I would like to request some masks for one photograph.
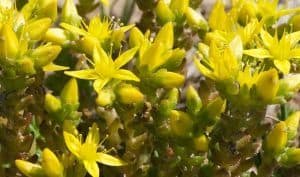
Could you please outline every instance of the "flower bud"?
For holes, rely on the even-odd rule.
[[[194,87],[190,85],[187,89],[186,94],[186,103],[189,114],[190,112],[192,115],[196,115],[199,112],[202,107],[202,103],[201,99],[198,94]]]
[[[48,17],[52,19],[52,21],[56,21],[55,20],[57,16],[57,0],[39,0],[38,2],[39,6],[38,13],[37,11],[37,16],[41,17],[40,18],[44,17]]]
[[[56,97],[49,93],[48,92],[45,96],[45,102],[44,106],[46,111],[49,113],[54,113],[60,110],[62,107],[60,99],[56,98]]]
[[[79,94],[77,80],[74,78],[72,78],[65,84],[63,89],[62,90],[60,95],[61,99],[64,104],[77,105],[79,104]]]
[[[47,65],[57,58],[61,50],[61,47],[57,45],[45,45],[37,48],[31,53],[31,57],[34,59],[34,63],[36,68],[40,68]]]
[[[207,22],[203,16],[199,13],[198,13],[193,9],[189,7],[188,7],[185,13],[188,24],[192,27],[201,29],[207,31],[209,27]]]
[[[186,10],[189,6],[189,0],[171,0],[170,6],[173,12],[177,15],[182,16],[185,12]]]
[[[179,87],[183,84],[185,79],[183,75],[173,72],[168,72],[167,70],[163,69],[160,70],[154,74],[153,75],[153,80],[154,84],[158,87],[169,88]]]
[[[79,42],[79,44],[81,48],[82,51],[91,56],[93,55],[93,50],[94,48],[99,46],[100,48],[100,42],[97,38],[90,36],[86,36],[82,38],[81,38]]]
[[[208,139],[205,135],[201,135],[199,136],[194,138],[194,147],[197,151],[206,152],[208,151],[208,147],[209,143]]]
[[[291,167],[297,165],[299,165],[300,163],[300,148],[289,148],[287,151],[282,154],[280,160],[279,159],[280,164],[281,164],[287,167]]]
[[[244,1],[244,2],[239,12],[238,16],[239,22],[243,23],[241,24],[246,24],[248,22],[253,18],[256,18],[257,10],[256,3],[252,1]]]
[[[262,99],[263,101],[268,102],[272,101],[276,95],[279,88],[279,82],[278,73],[276,69],[273,69],[266,71],[259,73],[259,75],[256,84],[256,89],[258,94]]]
[[[124,104],[128,104],[139,103],[143,102],[144,98],[144,96],[139,90],[139,89],[130,85],[121,85],[121,87],[117,90],[118,98],[119,96],[119,101]]]
[[[26,26],[25,30],[28,34],[30,38],[30,39],[35,40],[40,40],[45,34],[48,29],[51,25],[51,21],[52,22],[50,18],[41,18],[43,19],[36,20],[31,23],[30,23]]]
[[[287,127],[285,123],[286,122],[280,122],[278,123],[277,123],[267,136],[266,138],[265,149],[266,152],[271,155],[275,155],[275,156],[282,152],[286,145],[287,141]]]
[[[191,135],[192,128],[193,126],[193,122],[189,115],[185,113],[180,111],[172,110],[170,116],[170,124],[172,133],[176,136],[183,137],[187,137]]]
[[[217,98],[210,102],[207,106],[201,113],[201,117],[203,117],[208,125],[209,126],[215,124],[218,120],[220,116],[221,113],[224,112],[224,111],[226,107],[226,101],[219,97],[217,97]]]
[[[2,27],[0,35],[0,57],[3,58],[7,58],[5,57],[12,58],[16,58],[17,54],[18,54],[19,42],[17,37],[11,26],[7,25],[9,24],[4,24]]]
[[[41,166],[39,165],[34,164],[26,161],[20,160],[15,160],[15,164],[17,167],[25,176],[30,177],[39,177],[44,176],[44,172]]]
[[[57,28],[49,28],[43,38],[45,41],[54,43],[60,45],[61,45],[65,44],[68,40],[68,38],[65,31],[63,29]]]
[[[102,89],[96,93],[99,95],[97,96],[96,101],[97,105],[102,106],[107,106],[112,105],[115,99],[115,95],[112,89]]]
[[[293,31],[299,31],[300,29],[300,14],[296,13],[298,14],[296,14],[290,18],[289,22],[292,26]]]
[[[164,117],[165,116],[169,116],[170,112],[174,109],[175,109],[178,102],[179,92],[177,88],[172,88],[166,95],[162,101],[161,99],[160,105],[158,109],[159,114]]]
[[[296,111],[298,112],[295,112],[289,116],[287,118],[284,122],[285,122],[287,127],[288,139],[294,139],[296,136],[298,132],[298,129],[300,117],[300,111]]]
[[[163,45],[164,49],[172,49],[174,44],[174,33],[173,24],[174,23],[170,22],[166,24],[160,29],[160,30],[157,35],[154,41],[154,43],[161,43]]]
[[[62,10],[61,15],[61,22],[67,23],[77,27],[79,26],[81,22],[81,18],[78,14],[75,4],[73,0],[65,0]]]
[[[175,19],[175,17],[172,11],[169,7],[164,1],[165,0],[160,0],[157,5],[155,9],[157,15],[159,19],[162,23],[166,23],[172,21],[176,20]]]
[[[177,49],[175,49],[171,51],[171,55],[163,65],[162,68],[165,68],[170,71],[174,71],[178,70],[181,65],[186,53],[187,52],[183,49],[175,48]]]
[[[17,68],[20,73],[27,74],[35,74],[34,62],[30,58],[25,56],[23,59],[17,60],[17,66],[18,66]]]
[[[46,148],[45,148],[42,153],[42,166],[45,172],[48,177],[63,177],[63,172],[64,170],[62,165],[56,156],[50,149]]]

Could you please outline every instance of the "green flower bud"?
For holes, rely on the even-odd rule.
[[[188,24],[192,27],[201,29],[207,31],[209,27],[207,22],[203,16],[199,13],[198,13],[193,9],[189,7],[188,7],[185,13]]]
[[[56,97],[49,93],[48,92],[45,96],[45,101],[44,106],[45,110],[49,113],[54,113],[59,111],[59,109],[60,111],[62,107],[60,99],[56,98]]]
[[[299,31],[300,29],[300,22],[299,24],[300,20],[300,14],[296,13],[298,14],[296,14],[290,18],[289,23],[290,25],[291,23],[293,31]]]
[[[48,177],[63,177],[63,173],[64,169],[62,165],[56,156],[50,149],[46,148],[45,148],[42,153],[42,166],[44,171]]]
[[[197,151],[206,152],[208,151],[209,140],[208,139],[205,135],[201,135],[199,136],[194,138],[193,141],[194,143],[194,147]]]
[[[187,89],[186,94],[186,103],[189,114],[190,112],[192,115],[196,115],[199,112],[202,107],[202,103],[201,99],[198,94],[194,87],[190,85]]]
[[[121,86],[117,91],[118,97],[120,102],[124,104],[128,104],[139,103],[143,102],[144,98],[144,96],[139,90],[139,89],[130,85],[121,85]]]
[[[62,90],[60,95],[61,99],[64,104],[76,105],[76,107],[79,103],[79,94],[77,80],[74,78],[72,78],[65,84],[63,89]]]
[[[186,11],[186,10],[189,6],[189,0],[171,0],[170,6],[173,12],[177,15],[182,16]]]
[[[166,23],[172,21],[176,20],[175,19],[175,17],[172,11],[169,7],[164,1],[165,0],[160,0],[157,5],[155,9],[157,15],[159,19],[162,23]]]
[[[135,27],[131,30],[130,34],[129,41],[130,48],[131,46],[132,48],[137,46],[141,46],[141,45],[144,41],[144,36],[142,32],[136,27]]]
[[[300,148],[289,148],[287,151],[282,154],[279,161],[280,163],[281,164],[287,167],[291,167],[297,165],[299,165],[300,163]]]
[[[287,141],[287,127],[285,122],[281,122],[277,123],[267,136],[266,138],[265,149],[266,153],[270,154],[271,155],[277,155],[283,151],[286,145]]]
[[[168,72],[167,70],[163,69],[160,70],[154,74],[153,75],[153,80],[154,84],[158,87],[169,88],[179,87],[183,84],[185,79],[183,75],[173,72]]]
[[[7,25],[9,24],[4,24],[2,27],[0,35],[0,57],[3,58],[7,58],[5,57],[12,58],[16,58],[17,54],[18,54],[19,46],[19,42],[17,37],[11,26]]]
[[[48,29],[51,25],[51,21],[52,22],[50,18],[41,18],[43,19],[36,20],[28,24],[25,29],[25,32],[27,32],[30,38],[30,39],[35,40],[40,40],[45,34]]]
[[[75,4],[73,0],[65,0],[62,10],[61,15],[61,22],[67,23],[72,25],[75,26],[79,26],[81,22],[81,18],[78,14]]]
[[[159,105],[158,111],[160,115],[165,117],[169,115],[173,109],[175,109],[178,102],[179,92],[177,88],[174,88],[167,92],[167,93],[163,100],[160,103],[160,107]]]
[[[154,41],[154,43],[159,43],[163,45],[164,49],[172,49],[174,44],[174,32],[173,23],[171,22],[169,22],[163,26],[158,33]]]
[[[68,40],[68,38],[65,31],[63,29],[57,28],[49,28],[43,38],[45,41],[54,43],[60,45],[61,45],[65,44]]]
[[[112,89],[102,89],[96,93],[99,95],[97,96],[96,103],[100,106],[107,106],[112,105],[115,99],[115,95]]]
[[[39,3],[39,8],[37,14],[40,18],[44,17],[48,17],[52,19],[52,21],[56,21],[55,20],[57,16],[57,0],[39,0],[38,5]]]
[[[30,58],[25,56],[23,59],[17,60],[17,66],[18,66],[17,68],[20,73],[27,74],[35,74],[36,72],[34,66],[34,62]]]
[[[172,133],[176,136],[183,137],[187,137],[191,135],[192,128],[193,126],[193,122],[189,115],[183,112],[175,110],[172,110],[170,116],[170,124]]]
[[[181,66],[186,53],[187,52],[183,49],[175,48],[177,49],[175,49],[171,51],[171,55],[168,59],[163,65],[162,68],[165,68],[170,71],[174,71],[178,70],[180,66]]]
[[[296,136],[298,132],[298,129],[300,117],[300,111],[296,111],[298,112],[295,112],[288,117],[287,118],[284,122],[285,122],[287,127],[288,139],[294,139]]]
[[[20,171],[26,176],[29,177],[40,177],[44,176],[44,172],[41,166],[39,165],[34,164],[26,161],[20,160],[15,160],[15,164]]]
[[[268,102],[272,101],[275,97],[279,88],[279,82],[278,73],[276,69],[270,69],[272,70],[265,71],[260,73],[257,80],[256,85],[256,89],[258,94],[262,99],[263,101]]]
[[[36,68],[40,68],[49,64],[54,60],[56,59],[59,54],[61,50],[61,47],[57,45],[45,45],[37,48],[31,53],[31,57],[34,59],[34,63]]]
[[[212,101],[213,102],[208,103],[207,107],[201,112],[201,117],[203,117],[208,125],[208,126],[213,125],[217,122],[219,118],[221,113],[224,112],[224,111],[226,107],[226,101],[219,97],[218,97]]]

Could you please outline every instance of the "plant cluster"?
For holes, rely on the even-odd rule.
[[[74,0],[64,0],[61,8],[56,0],[32,0],[24,1],[0,0],[0,176],[7,177],[17,176],[38,177],[97,177],[101,176],[120,177],[163,177],[167,176],[184,177],[298,177],[300,173],[300,151],[298,126],[300,119],[300,111],[291,105],[300,88],[299,60],[300,56],[300,8],[287,8],[276,0],[231,0],[231,4],[227,7],[222,0],[217,0],[208,16],[200,14],[201,0],[126,0],[123,16],[120,21],[107,13],[115,1],[102,0],[95,2],[91,0],[81,0],[75,5]],[[140,21],[135,24],[129,24],[129,19],[136,4],[142,14]],[[87,19],[88,13],[98,8],[100,13]],[[274,104],[277,109],[271,113],[270,109]],[[197,74],[191,74],[193,69],[198,70]]]

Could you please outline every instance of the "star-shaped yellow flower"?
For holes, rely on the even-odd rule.
[[[74,77],[81,79],[90,80],[95,80],[93,85],[96,92],[99,93],[104,86],[112,79],[127,80],[135,81],[139,82],[140,80],[135,74],[128,70],[123,69],[119,69],[131,60],[134,56],[138,49],[137,47],[131,49],[127,51],[120,55],[117,59],[113,61],[111,57],[107,55],[105,51],[100,47],[95,47],[94,50],[93,54],[93,58],[94,62],[91,62],[94,67],[93,69],[88,69],[77,71],[65,71],[65,74]]]
[[[92,127],[90,129],[84,143],[80,142],[80,140],[73,135],[65,131],[63,133],[65,141],[67,147],[83,164],[88,173],[93,177],[99,177],[100,172],[98,167],[97,162],[107,165],[112,166],[122,166],[127,164],[127,163],[117,158],[107,154],[103,151],[104,152],[97,152],[98,147],[100,139],[99,132],[97,125],[94,123]]]

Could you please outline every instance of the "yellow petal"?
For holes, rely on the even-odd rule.
[[[98,166],[96,162],[97,161],[83,161],[84,166],[88,173],[93,177],[99,177],[99,175],[100,171]]]
[[[94,69],[85,69],[87,70],[71,71],[66,71],[64,72],[66,75],[81,79],[90,80],[94,80],[99,78],[99,76]]]
[[[96,161],[103,164],[111,166],[123,166],[128,164],[122,160],[107,154],[100,152],[98,153],[97,154]]]
[[[170,49],[173,48],[174,41],[174,37],[173,26],[172,22],[170,22],[168,23],[161,28],[156,37],[154,43],[159,43],[163,44],[163,45],[166,49]]]
[[[292,58],[290,59],[294,58],[298,58],[299,60],[300,56],[300,48],[295,48],[297,49],[292,49],[290,52],[289,58]]]
[[[230,42],[229,46],[230,44],[230,48],[231,50],[234,54],[236,58],[240,60],[241,58],[242,60],[243,52],[243,43],[241,37],[238,35]]]
[[[65,142],[67,147],[70,151],[73,154],[77,157],[80,158],[79,154],[81,146],[81,144],[79,140],[73,135],[69,133],[64,131],[63,134]]]
[[[84,36],[87,35],[88,35],[90,34],[86,32],[86,31],[75,26],[73,26],[69,24],[65,23],[61,23],[60,26],[65,29],[71,32],[72,33]]]
[[[121,67],[130,61],[134,56],[138,50],[138,47],[134,47],[136,48],[133,48],[125,52],[118,57],[114,62],[115,64],[115,68],[119,69]]]
[[[95,80],[93,84],[94,89],[98,94],[102,89],[105,85],[106,85],[109,80],[110,79],[99,79]]]
[[[51,63],[43,67],[43,71],[46,72],[52,72],[65,70],[69,69],[69,67],[57,65],[53,63]]]
[[[255,58],[261,58],[259,59],[268,58],[273,58],[273,57],[269,52],[268,50],[261,48],[257,48],[259,49],[254,49],[244,50],[244,52],[243,53],[247,55],[251,56]]]
[[[285,74],[288,74],[290,70],[290,68],[291,66],[289,61],[287,60],[274,60],[274,64],[276,67],[277,68],[282,72]]]
[[[196,66],[200,73],[207,77],[209,77],[211,79],[215,79],[215,78],[211,70],[207,69],[204,65],[201,64],[199,60],[195,59],[194,58],[194,62]]]
[[[128,70],[123,69],[119,69],[121,70],[118,70],[114,73],[113,78],[114,78],[122,80],[130,80],[139,82],[140,80],[135,74]]]
[[[98,145],[100,140],[99,131],[99,129],[96,123],[93,123],[92,127],[89,130],[87,137],[85,141],[85,143],[94,144]]]
[[[269,47],[271,46],[273,42],[273,38],[267,31],[263,30],[261,30],[260,34],[263,42],[264,44],[267,48],[271,48]]]

